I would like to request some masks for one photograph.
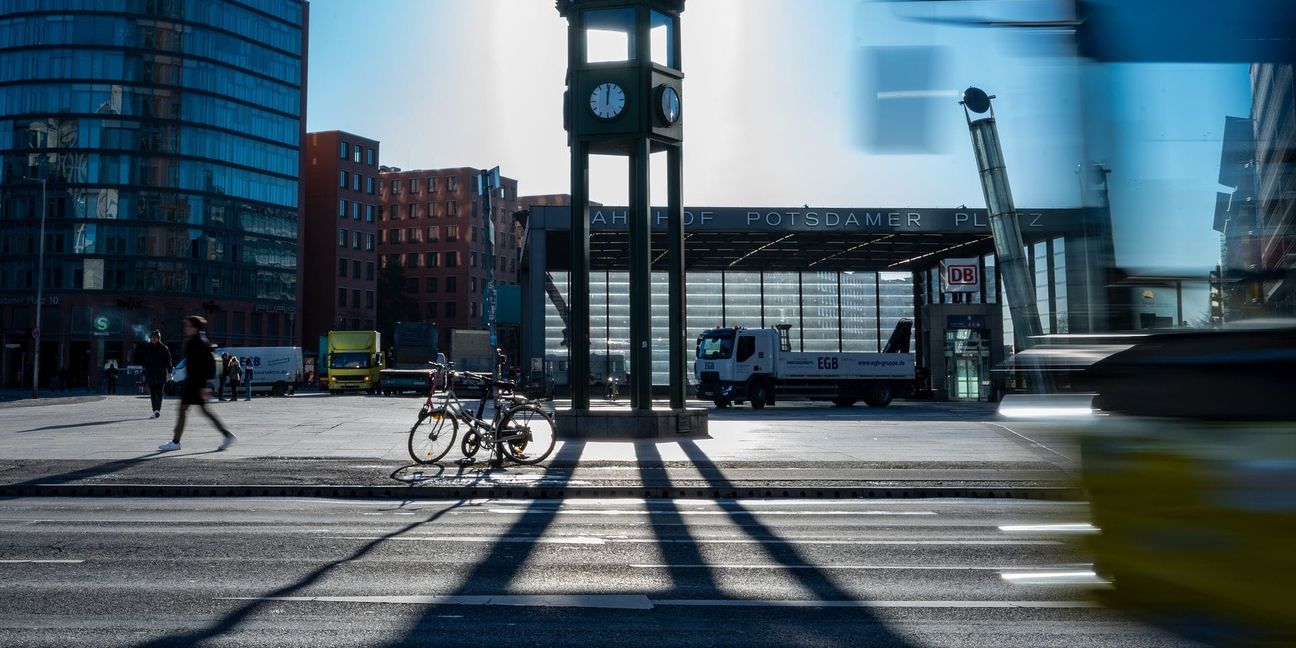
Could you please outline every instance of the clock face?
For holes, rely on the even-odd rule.
[[[679,95],[675,88],[667,85],[662,85],[659,94],[659,115],[667,125],[672,125],[679,120],[681,110],[681,103]]]
[[[590,108],[594,115],[603,119],[611,119],[616,117],[624,110],[626,102],[626,95],[622,88],[615,83],[607,82],[596,86],[590,96]]]

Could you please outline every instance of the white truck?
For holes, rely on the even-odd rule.
[[[217,355],[225,353],[238,357],[245,371],[249,366],[253,371],[251,389],[253,393],[268,393],[274,396],[284,396],[301,384],[304,374],[303,354],[301,347],[223,347],[216,350]],[[248,385],[243,385],[241,389],[247,389]]]
[[[913,383],[915,375],[914,357],[908,351],[912,322],[904,320],[899,323],[882,353],[792,352],[787,325],[767,329],[721,328],[706,330],[698,337],[694,370],[698,398],[712,400],[720,409],[747,401],[756,410],[775,403],[777,398],[788,397],[830,401],[839,406],[851,406],[861,399],[873,407],[886,407],[895,395],[905,393]]]

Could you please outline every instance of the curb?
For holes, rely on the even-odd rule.
[[[766,498],[805,499],[920,499],[931,498],[1020,499],[1058,501],[1084,501],[1084,494],[1080,488],[1039,486],[1019,487],[897,487],[821,488],[809,487],[787,488],[683,488],[604,486],[559,487],[345,486],[250,485],[174,485],[130,484],[96,485],[62,484],[0,485],[0,498],[23,497],[272,497],[379,500],[536,499],[554,500],[571,499],[746,499]]]

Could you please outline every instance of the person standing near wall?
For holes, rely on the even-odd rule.
[[[173,368],[170,352],[161,342],[161,332],[155,329],[150,336],[150,342],[144,349],[142,364],[144,379],[149,391],[151,407],[151,418],[159,418],[164,386],[169,379]]]
[[[243,364],[245,373],[244,378],[244,383],[246,394],[245,401],[250,401],[252,398],[252,388],[254,373],[254,369],[252,363],[252,359],[250,358],[244,358]]]
[[[231,389],[230,401],[233,402],[237,401],[239,397],[239,387],[243,377],[243,372],[240,358],[231,355],[225,369]]]
[[[184,430],[187,408],[195,404],[224,437],[218,449],[223,451],[238,440],[206,406],[209,391],[206,385],[208,381],[215,377],[216,359],[213,353],[213,346],[203,334],[206,326],[205,318],[193,314],[184,319],[183,328],[186,339],[182,352],[186,366],[187,375],[183,386],[177,420],[172,441],[159,446],[159,450],[164,452],[181,449],[180,440]]]

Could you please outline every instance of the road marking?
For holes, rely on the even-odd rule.
[[[0,564],[80,564],[86,561],[83,559],[31,559],[27,560],[19,559],[0,559]]]
[[[629,564],[629,568],[658,569],[717,569],[782,570],[799,569],[822,570],[892,570],[915,571],[990,571],[1009,572],[1021,570],[1051,569],[1057,570],[1059,566],[1026,567],[1018,566],[1012,567],[994,566],[946,565],[840,565],[818,564],[677,564]]]
[[[768,516],[921,516],[938,515],[932,511],[884,511],[878,510],[854,511],[696,511],[656,510],[594,510],[572,509],[543,510],[492,508],[488,512],[499,514],[518,514],[541,515],[570,514],[611,516],[640,515],[705,516],[730,516],[741,514]]]
[[[890,546],[925,545],[950,546],[966,545],[983,546],[1032,546],[1061,545],[1062,541],[1048,540],[1008,540],[986,539],[911,540],[907,539],[877,540],[858,540],[844,539],[824,540],[812,538],[730,539],[648,538],[607,538],[592,536],[558,536],[542,537],[520,536],[505,537],[487,536],[454,536],[408,535],[389,538],[385,536],[324,536],[327,539],[362,540],[393,540],[404,541],[485,543],[500,542],[517,543],[602,545],[611,544],[755,544],[762,545],[785,544],[820,545],[867,545]]]
[[[1000,574],[1004,580],[1017,584],[1030,585],[1081,584],[1094,585],[1110,585],[1110,582],[1099,577],[1091,570],[1082,571],[1044,571],[1014,572],[1006,571]]]
[[[1036,532],[1059,533],[1094,534],[1099,533],[1101,530],[1089,523],[1065,523],[1063,524],[1039,524],[1017,525],[1004,525],[998,527],[1000,531],[1009,532]]]
[[[1094,601],[1014,600],[853,600],[839,601],[809,600],[651,599],[644,595],[603,595],[555,594],[542,595],[465,596],[461,595],[272,597],[223,597],[218,600],[383,604],[493,606],[562,607],[650,610],[658,606],[727,607],[924,608],[1002,608],[1087,609],[1101,607]]]
[[[1040,448],[1069,462],[1073,463],[1074,459],[1054,450],[1043,444],[1015,431],[1007,426],[999,423],[988,422],[984,422],[985,425],[990,425],[998,427],[1023,440],[1032,446]]]

